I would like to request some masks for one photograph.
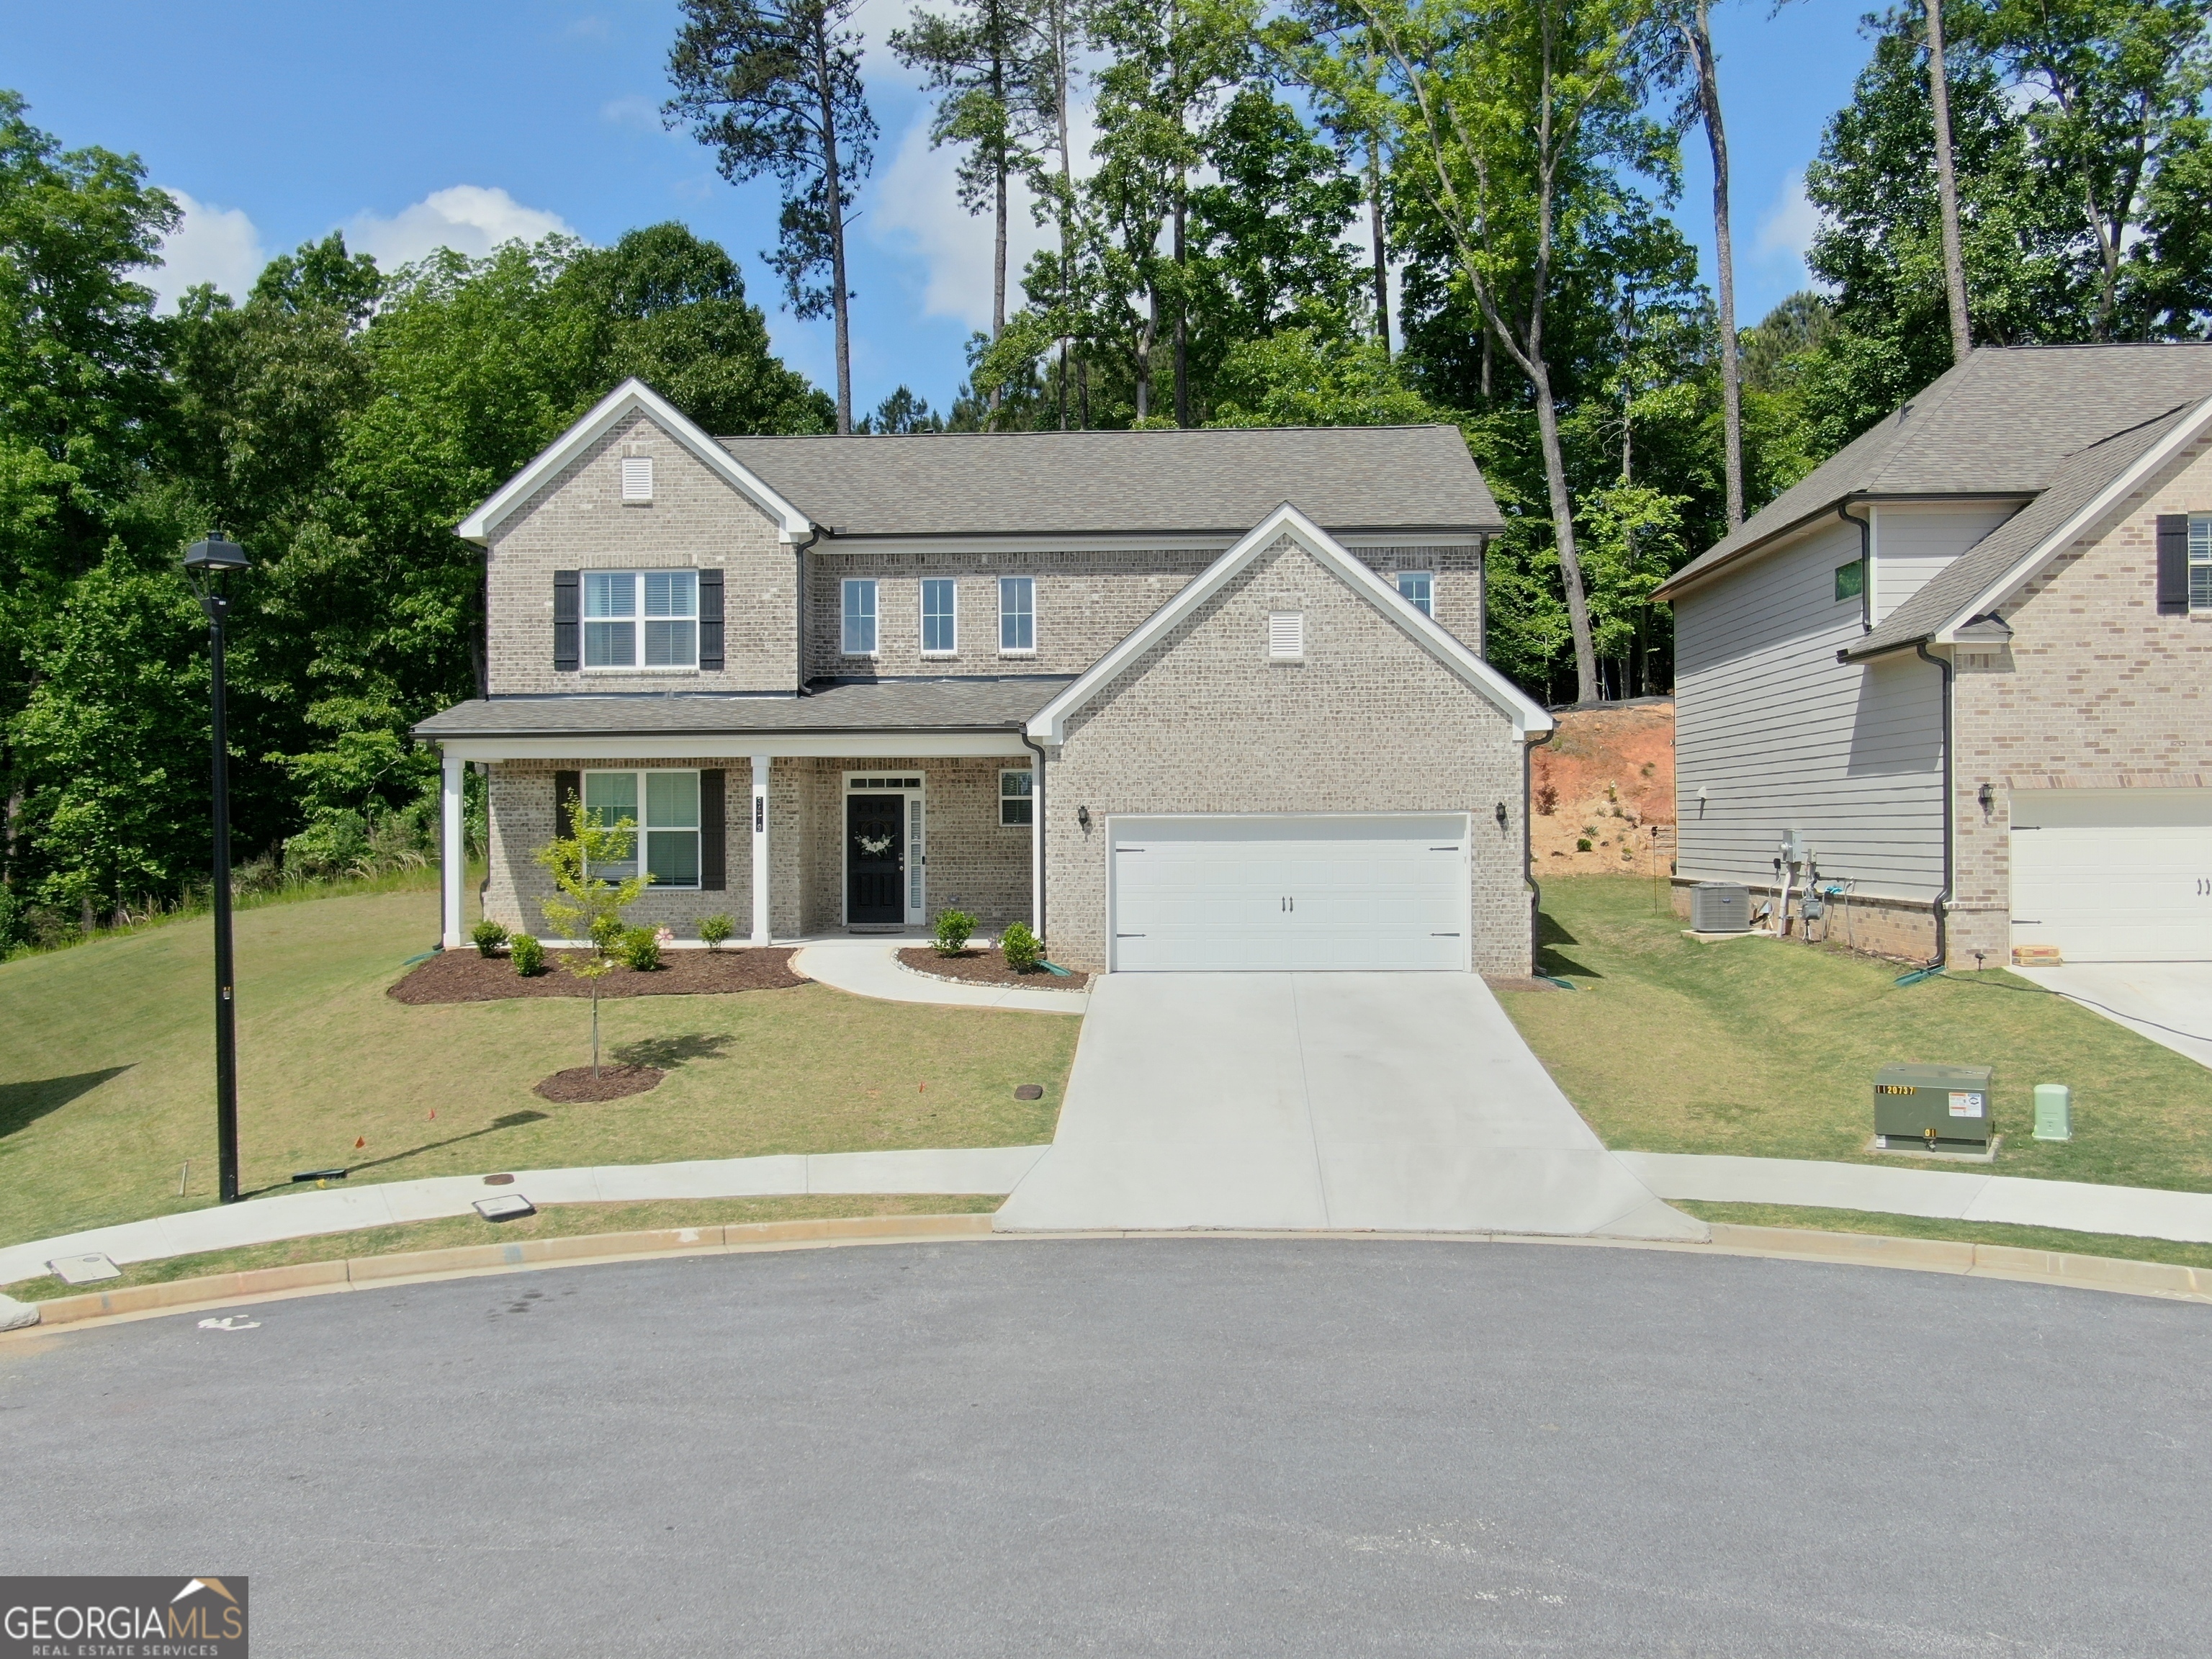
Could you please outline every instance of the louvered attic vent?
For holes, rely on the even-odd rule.
[[[624,503],[650,503],[653,499],[653,461],[649,456],[624,457],[622,461],[622,498]]]
[[[1304,656],[1303,613],[1295,611],[1277,611],[1269,613],[1268,623],[1269,655],[1276,659],[1297,659]]]

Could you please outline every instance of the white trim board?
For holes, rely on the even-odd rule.
[[[543,485],[630,415],[641,412],[779,525],[781,539],[788,544],[805,540],[813,532],[811,520],[720,446],[714,439],[641,381],[632,377],[617,386],[456,527],[459,537],[483,544],[500,524],[520,508]]]
[[[742,732],[632,736],[580,733],[574,736],[460,737],[432,739],[447,758],[469,761],[718,758],[750,757],[912,759],[1009,757],[1029,760],[1035,758],[1015,729],[948,733],[910,732],[811,732],[775,738]]]
[[[1028,736],[1055,746],[1064,742],[1068,720],[1283,535],[1288,535],[1323,566],[1508,717],[1519,740],[1554,728],[1550,714],[1397,592],[1395,582],[1375,571],[1293,506],[1285,501],[1030,720]]]

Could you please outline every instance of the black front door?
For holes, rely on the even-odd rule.
[[[905,921],[902,874],[904,797],[895,794],[853,794],[847,797],[848,924],[900,924]]]

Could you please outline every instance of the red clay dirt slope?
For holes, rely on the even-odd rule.
[[[1559,727],[1549,742],[1532,751],[1534,875],[1609,873],[1645,876],[1667,873],[1673,851],[1675,805],[1673,703],[1667,699],[1628,704],[1554,711]]]

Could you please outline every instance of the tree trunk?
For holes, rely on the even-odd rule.
[[[1005,325],[1008,248],[1009,169],[1003,127],[994,161],[995,227],[992,342],[998,343]],[[1004,64],[994,44],[992,68],[993,94],[1000,110],[1000,121],[1005,121]],[[1003,386],[994,386],[988,402],[994,415],[1002,407]]]
[[[1135,385],[1135,417],[1141,422],[1149,416],[1152,385],[1152,353],[1158,337],[1160,310],[1158,286],[1148,284],[1149,311],[1137,340]]]
[[[1173,257],[1178,276],[1178,292],[1176,299],[1173,341],[1173,392],[1175,417],[1178,427],[1188,428],[1192,425],[1188,371],[1188,323],[1187,288],[1183,280],[1187,276],[1187,198],[1184,176],[1178,167],[1172,234]]]
[[[1053,0],[1052,16],[1054,62],[1054,88],[1061,192],[1058,213],[1061,259],[1060,312],[1064,325],[1073,302],[1073,259],[1071,217],[1073,204],[1070,127],[1068,113],[1067,33],[1066,0]],[[1060,374],[1058,392],[1059,427],[1063,432],[1068,428],[1068,377],[1073,345],[1069,334],[1063,332],[1060,338]]]
[[[1929,74],[1933,117],[1943,264],[1954,365],[1965,364],[1972,350],[1950,126],[1942,16],[1942,0],[1925,0],[1929,54]]]
[[[592,991],[592,1073],[595,1080],[599,1075],[600,1056],[599,993],[598,981],[593,979]]]
[[[837,143],[837,131],[830,73],[830,52],[823,23],[817,15],[813,42],[821,110],[824,171],[831,253],[838,434],[851,434],[853,421],[844,227]]]
[[[1546,362],[1540,351],[1531,351],[1528,367],[1534,386],[1549,501],[1576,663],[1578,703],[1601,699],[1593,639],[1576,541],[1573,510],[1565,474],[1556,408]]]
[[[1367,174],[1372,252],[1373,281],[1376,319],[1376,337],[1388,357],[1391,348],[1386,232],[1379,155],[1379,143],[1370,138],[1368,153]]]
[[[1729,159],[1714,52],[1710,34],[1708,0],[1698,0],[1685,29],[1698,71],[1702,119],[1708,136],[1713,168],[1713,210],[1724,425],[1724,482],[1726,524],[1731,532],[1745,519],[1741,398],[1741,363],[1735,307]]]

